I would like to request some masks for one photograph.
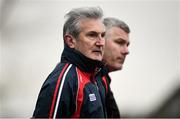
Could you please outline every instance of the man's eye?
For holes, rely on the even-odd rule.
[[[97,37],[97,34],[93,33],[89,33],[91,34],[88,34],[88,36],[93,37]]]
[[[103,39],[105,37],[105,33],[102,33],[101,36]]]
[[[117,44],[122,45],[126,43],[122,41],[116,41]]]
[[[115,41],[118,45],[123,46],[124,45],[129,46],[129,43],[128,43],[124,41]]]

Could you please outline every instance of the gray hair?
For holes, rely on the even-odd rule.
[[[67,34],[69,34],[73,36],[74,38],[78,38],[79,34],[81,31],[80,25],[80,21],[83,19],[102,19],[103,15],[103,10],[99,7],[85,7],[87,8],[83,7],[85,8],[79,8],[73,9],[64,16],[68,18],[67,19],[64,25],[63,30],[63,37]]]
[[[106,18],[104,18],[103,22],[106,28],[106,30],[107,30],[113,27],[118,27],[125,31],[126,33],[130,33],[130,30],[127,24],[124,22],[116,18],[108,17]]]

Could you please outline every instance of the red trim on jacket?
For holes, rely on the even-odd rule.
[[[106,90],[106,94],[108,91],[108,87],[107,80],[105,76],[103,76],[102,79],[103,83],[104,82]]]
[[[79,118],[80,116],[82,104],[84,99],[83,100],[84,96],[84,88],[87,83],[90,82],[90,78],[89,80],[90,75],[87,73],[85,73],[81,71],[77,68],[76,68],[78,79],[78,87],[77,96],[76,103],[77,101],[76,105],[77,103],[76,108],[76,110],[74,114],[73,113],[72,118]]]
[[[58,91],[61,80],[63,75],[69,64],[68,63],[66,64],[65,65],[62,70],[59,76],[57,81],[56,86],[54,93],[52,102],[50,111],[49,115],[49,119],[53,118],[52,115],[53,115],[55,103]]]

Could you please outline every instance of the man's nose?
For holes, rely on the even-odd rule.
[[[128,55],[130,53],[129,50],[128,46],[124,46],[123,49],[123,53],[124,55]]]
[[[105,45],[105,41],[104,37],[99,36],[97,39],[96,44],[96,45],[100,46],[104,46]]]

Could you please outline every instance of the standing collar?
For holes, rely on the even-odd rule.
[[[64,48],[61,58],[61,62],[70,63],[74,64],[76,66],[80,69],[84,71],[89,73],[94,72],[98,69],[100,69],[104,67],[104,63],[101,61],[91,59],[83,55],[83,54],[76,50],[72,48],[70,48],[66,45],[65,44]]]

